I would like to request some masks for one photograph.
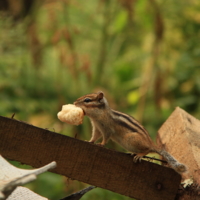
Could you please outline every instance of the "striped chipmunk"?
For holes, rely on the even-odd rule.
[[[74,103],[74,105],[83,109],[85,115],[89,117],[93,128],[92,132],[92,136],[89,142],[95,143],[99,138],[103,137],[101,144],[103,147],[107,143],[109,139],[110,139],[116,142],[124,148],[132,153],[137,154],[134,158],[134,162],[141,161],[142,157],[151,152],[155,152],[159,154],[165,158],[168,163],[173,169],[179,173],[187,172],[186,166],[180,163],[167,152],[163,149],[159,148],[152,140],[149,134],[145,128],[136,120],[132,117],[124,113],[111,109],[102,91],[98,92],[99,93],[88,94],[77,99]]]

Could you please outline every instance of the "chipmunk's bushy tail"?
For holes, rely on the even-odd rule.
[[[170,166],[177,172],[181,174],[182,173],[186,172],[187,170],[186,166],[184,164],[180,163],[172,156],[166,151],[164,150],[156,150],[157,153],[164,157]]]

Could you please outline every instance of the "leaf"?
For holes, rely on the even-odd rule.
[[[113,23],[113,30],[111,30],[115,33],[121,32],[123,30],[127,23],[127,12],[125,10],[121,10],[123,11],[120,11],[118,15],[116,17],[115,21]]]
[[[59,200],[77,200],[81,199],[82,196],[91,190],[95,188],[95,186],[90,186],[73,194],[62,199]]]

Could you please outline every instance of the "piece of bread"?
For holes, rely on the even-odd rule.
[[[72,104],[62,105],[62,109],[57,115],[58,119],[63,122],[73,125],[78,125],[82,124],[84,115],[84,113],[82,109]]]

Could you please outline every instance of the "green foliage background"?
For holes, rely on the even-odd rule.
[[[146,127],[153,139],[157,131],[173,111],[176,106],[180,106],[195,117],[200,118],[200,6],[200,0],[181,1],[165,0],[98,0],[76,1],[65,0],[59,1],[49,0],[42,3],[36,0],[33,7],[25,17],[18,12],[18,18],[12,8],[9,16],[2,10],[0,17],[0,104],[0,115],[10,117],[14,112],[16,119],[23,120],[36,126],[53,130],[73,137],[77,131],[79,139],[89,139],[91,130],[89,120],[85,119],[84,124],[79,127],[75,127],[61,123],[57,118],[57,114],[63,104],[71,103],[82,95],[100,90],[104,92],[113,108],[132,115]],[[40,176],[36,182],[28,185],[34,191],[51,199],[58,199],[86,187],[86,184],[69,180],[64,177],[51,173],[47,173]],[[95,199],[124,200],[129,198],[101,189],[95,189],[84,196],[83,199]],[[108,147],[123,151],[120,147],[109,141]]]

